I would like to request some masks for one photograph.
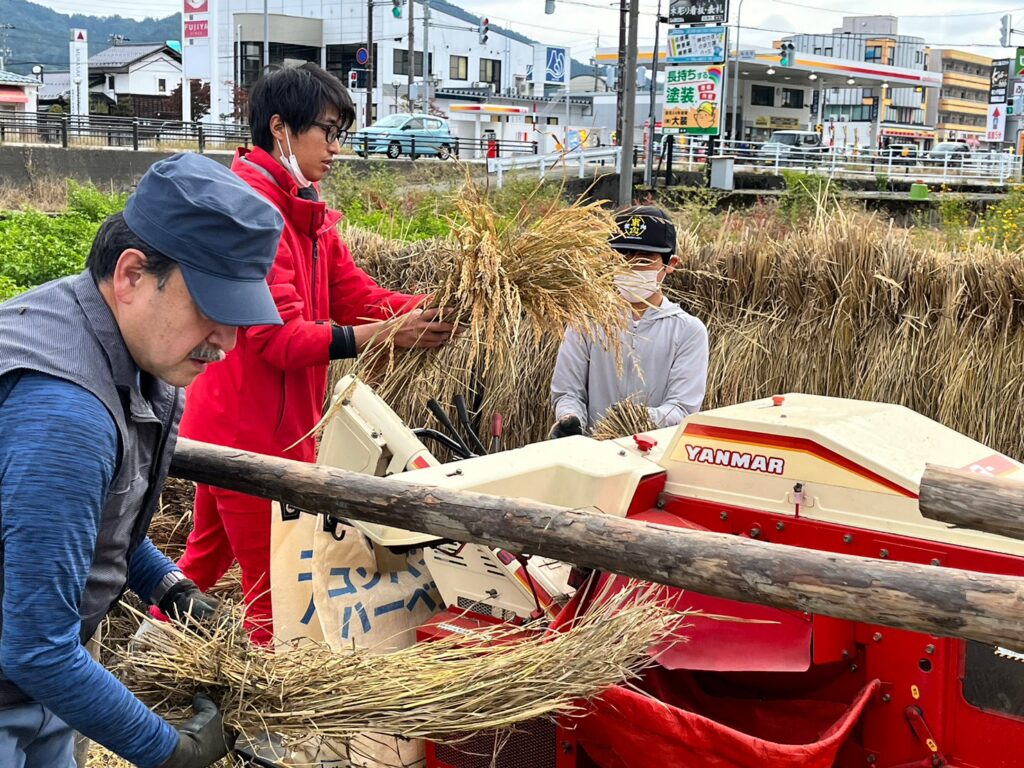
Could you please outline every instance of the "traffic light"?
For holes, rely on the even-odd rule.
[[[1000,43],[1002,47],[1011,47],[1011,30],[1012,18],[1010,14],[1006,14],[1001,17],[1001,30]]]
[[[392,0],[393,7],[392,12],[394,18],[399,19],[402,17],[402,0]]]
[[[555,0],[545,0],[545,14],[550,15],[555,12]]]
[[[794,55],[795,47],[792,43],[787,43],[783,42],[780,47],[780,64],[783,66],[788,66],[794,63],[795,57]]]
[[[485,44],[487,42],[489,34],[489,18],[483,18],[479,27],[479,41],[481,45]]]

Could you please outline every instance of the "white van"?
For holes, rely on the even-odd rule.
[[[780,130],[772,133],[768,141],[760,148],[759,155],[760,159],[767,162],[775,162],[776,158],[781,162],[788,162],[793,163],[819,156],[826,149],[820,135],[814,131],[788,130]]]

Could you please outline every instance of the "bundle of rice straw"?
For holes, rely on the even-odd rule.
[[[451,410],[454,396],[462,393],[478,418],[480,439],[489,440],[490,413],[502,412],[508,435],[523,435],[519,446],[550,425],[551,417],[546,402],[522,398],[538,381],[549,384],[556,350],[567,328],[615,339],[628,320],[613,280],[629,268],[607,244],[614,229],[614,216],[598,202],[537,206],[526,200],[517,216],[503,218],[494,211],[483,192],[469,180],[456,201],[458,212],[451,239],[423,241],[389,252],[380,239],[351,231],[342,236],[352,243],[360,264],[387,287],[429,293],[431,306],[452,308],[445,317],[464,326],[463,335],[439,350],[396,350],[387,338],[362,356],[357,364],[339,367],[335,374],[355,373],[374,388],[413,427],[427,420],[426,401],[433,397]]]
[[[242,610],[236,605],[213,634],[203,636],[186,627],[157,622],[132,651],[124,650],[118,668],[119,677],[146,703],[162,714],[183,714],[195,690],[205,690],[220,704],[226,724],[249,737],[271,732],[292,745],[308,744],[311,736],[337,743],[366,732],[453,742],[473,732],[504,728],[538,717],[580,713],[582,703],[599,695],[607,686],[631,679],[652,663],[648,648],[671,635],[687,615],[670,610],[658,586],[634,582],[601,600],[563,632],[544,633],[543,627],[500,625],[477,632],[424,643],[381,656],[363,648],[340,654],[323,644],[305,643],[276,654],[252,645],[242,627]]]
[[[651,417],[648,407],[631,398],[613,404],[595,424],[591,434],[594,439],[601,440],[610,440],[642,433],[657,429]]]

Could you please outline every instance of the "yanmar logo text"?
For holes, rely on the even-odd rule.
[[[709,464],[776,475],[784,474],[785,459],[744,452],[713,448],[705,446],[687,444],[685,447],[690,461],[692,462]]]

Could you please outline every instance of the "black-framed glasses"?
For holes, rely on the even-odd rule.
[[[336,141],[340,144],[345,144],[349,135],[348,131],[335,124],[313,121],[312,125],[319,127],[324,131],[326,140],[328,144],[332,144]]]

